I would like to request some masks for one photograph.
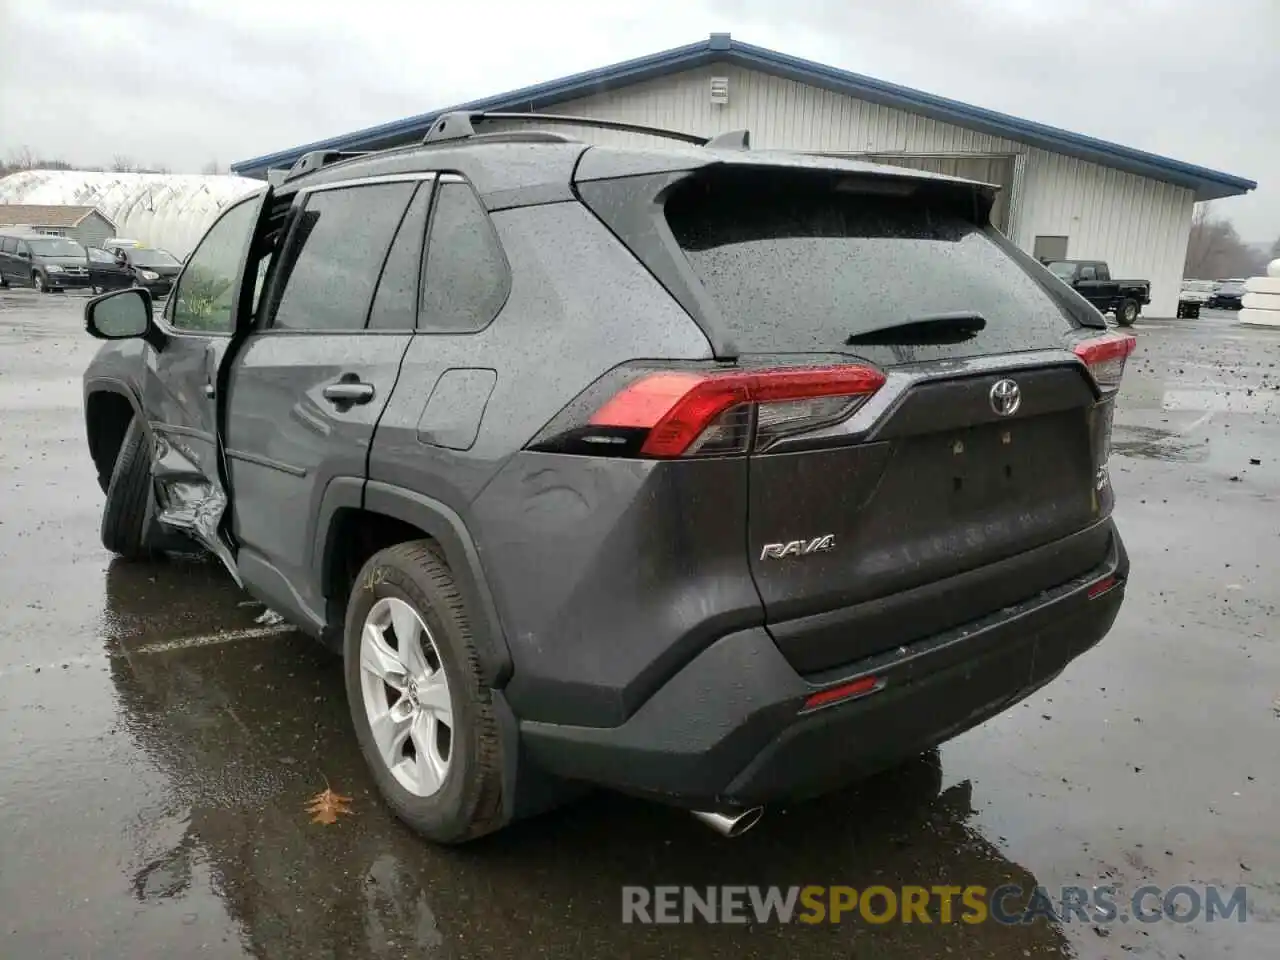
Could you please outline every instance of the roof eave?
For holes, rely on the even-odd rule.
[[[1072,156],[1149,178],[1172,183],[1192,190],[1197,201],[1241,195],[1257,187],[1255,181],[1200,167],[871,78],[734,40],[715,34],[711,39],[640,58],[389,123],[234,164],[231,171],[240,175],[261,176],[272,167],[290,166],[303,154],[312,150],[377,149],[404,144],[422,136],[438,116],[454,110],[535,110],[715,62],[725,62],[911,112],[1052,152]]]

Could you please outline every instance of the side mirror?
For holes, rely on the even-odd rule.
[[[17,252],[18,257],[22,259],[30,259],[30,254],[28,251],[22,250]]]
[[[147,334],[152,325],[152,302],[150,292],[143,288],[129,288],[108,293],[88,301],[85,307],[85,328],[92,336],[106,340],[127,339],[141,337]]]

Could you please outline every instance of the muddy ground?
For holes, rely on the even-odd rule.
[[[679,812],[613,796],[595,796],[461,850],[437,850],[417,840],[379,805],[350,733],[338,662],[299,634],[254,623],[261,612],[211,563],[119,564],[98,544],[101,497],[84,444],[79,376],[96,345],[81,331],[80,296],[0,292],[0,836],[0,957],[31,958],[737,957],[1258,957],[1274,955],[1280,911],[1280,632],[1275,609],[1280,600],[1280,332],[1239,328],[1231,315],[1206,313],[1199,321],[1142,321],[1116,421],[1118,520],[1133,559],[1129,595],[1113,633],[1040,694],[925,758],[817,804],[770,812],[755,832],[727,842]],[[1015,884],[1028,888],[1117,884],[1123,897],[1144,884],[1246,886],[1247,921],[984,924],[623,926],[620,889],[625,884]],[[310,824],[303,803],[327,784],[353,797],[353,815],[330,827]]]

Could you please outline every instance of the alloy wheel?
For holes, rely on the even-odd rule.
[[[382,597],[370,609],[362,629],[360,645],[360,677],[362,697],[373,740],[381,760],[402,787],[417,797],[431,796],[441,788],[450,768],[454,738],[453,706],[448,681],[437,646],[423,619],[411,605],[396,597]]]

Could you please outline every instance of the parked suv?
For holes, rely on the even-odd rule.
[[[82,288],[91,286],[86,249],[76,241],[66,238],[39,234],[34,232],[0,231],[0,285],[33,286],[36,291],[45,293],[71,288]]]
[[[108,340],[84,377],[88,446],[105,494],[102,542],[125,557],[146,558],[180,533],[212,550],[250,593],[342,653],[354,732],[381,792],[401,818],[435,841],[462,842],[557,802],[585,785],[602,785],[690,809],[728,835],[747,828],[764,805],[819,794],[928,749],[1027,697],[1108,632],[1120,606],[1129,564],[1114,523],[1108,469],[1112,408],[1134,337],[1107,331],[1103,316],[989,225],[992,187],[903,168],[745,149],[745,136],[649,150],[594,147],[537,129],[473,134],[482,116],[447,115],[421,145],[360,156],[307,154],[290,174],[225,210],[190,256],[160,317],[143,289],[106,294],[86,306],[88,332]]]

